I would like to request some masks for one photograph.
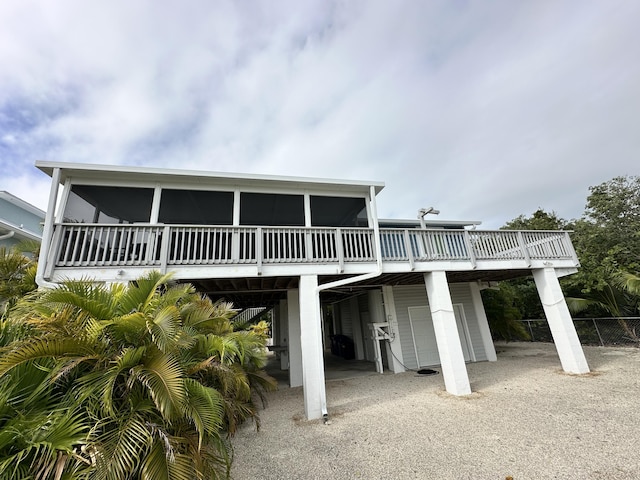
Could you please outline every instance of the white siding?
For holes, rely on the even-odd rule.
[[[478,321],[473,304],[470,288],[467,283],[461,283],[459,284],[450,284],[450,289],[452,297],[452,303],[459,303],[463,305],[465,315],[472,345],[477,361],[486,361],[487,359],[479,327]]]
[[[418,368],[412,334],[408,308],[412,306],[423,306],[428,305],[426,290],[423,285],[413,285],[411,286],[398,286],[393,288],[393,294],[395,302],[397,320],[398,322],[398,332],[400,339],[404,365],[409,368]]]
[[[412,285],[410,286],[397,286],[393,288],[399,332],[405,366],[409,368],[418,368],[409,316],[409,307],[421,307],[428,306],[426,290],[424,285]],[[467,323],[471,341],[477,362],[487,359],[484,349],[476,315],[473,307],[469,285],[465,284],[449,284],[453,304],[462,304]]]

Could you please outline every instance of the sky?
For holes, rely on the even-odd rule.
[[[521,214],[530,215],[540,207],[568,220],[582,216],[590,188],[619,175],[640,175],[640,2],[625,0],[486,0],[370,0],[330,1],[115,0],[107,2],[79,0],[3,0],[0,4],[0,188],[45,210],[51,179],[34,167],[35,160],[378,181],[387,185],[378,197],[378,213],[381,218],[416,218],[419,207],[436,207],[442,220],[481,220],[483,228],[497,228]]]

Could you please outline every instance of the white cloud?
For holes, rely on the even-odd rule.
[[[0,5],[0,122],[0,168],[9,173],[0,178],[0,187],[20,196],[12,176],[41,175],[31,167],[37,158],[65,161],[160,166],[210,170],[382,180],[388,185],[379,198],[380,215],[414,217],[419,206],[436,205],[446,218],[478,219],[493,227],[541,207],[569,218],[581,215],[588,188],[620,174],[637,174],[639,94],[640,67],[639,32],[634,22],[640,12],[640,5],[619,0],[586,4],[570,0],[484,3],[448,2],[266,2],[196,1],[179,4],[153,1],[92,3],[68,0],[52,4],[10,0]]]

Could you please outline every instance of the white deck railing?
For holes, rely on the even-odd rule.
[[[181,265],[249,264],[254,265],[303,263],[310,264],[340,264],[376,261],[373,228],[251,227],[167,225],[108,225],[67,223],[55,225],[52,245],[55,267],[99,267],[144,266],[164,268]],[[426,229],[380,229],[381,258],[385,262],[408,262],[412,265],[417,262],[466,260],[474,264],[483,260],[524,260],[529,264],[534,260],[572,259],[576,261],[575,253],[567,232],[537,231],[485,231]]]

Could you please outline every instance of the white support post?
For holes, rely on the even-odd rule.
[[[310,420],[322,418],[327,413],[323,351],[322,342],[321,315],[317,275],[304,275],[300,277],[299,288],[300,315],[304,401],[306,418]]]
[[[299,292],[298,288],[287,291],[287,312],[288,322],[289,370],[289,381],[290,387],[297,387],[303,385],[303,372],[302,357],[301,334],[301,328]]]
[[[58,192],[60,183],[61,173],[60,168],[55,168],[52,173],[52,181],[50,189],[47,210],[46,212],[39,257],[37,267],[36,279],[39,286],[45,286],[49,283],[44,280],[46,269],[52,270],[54,265],[54,259],[49,250],[59,246],[52,243],[52,239],[54,232],[54,221]],[[57,215],[62,215],[61,208]]]
[[[577,374],[584,374],[590,371],[571,316],[558,280],[554,268],[533,269],[532,272],[554,341],[564,371]]]
[[[471,390],[460,339],[445,271],[436,271],[424,274],[424,278],[436,339],[446,390],[450,393],[458,396],[471,394]]]
[[[376,325],[387,325],[385,324],[379,324],[371,323],[370,326],[372,339],[373,339],[375,366],[376,364],[376,372],[381,374],[384,373],[384,368],[383,364],[381,351],[380,346],[380,339],[377,333]]]
[[[385,342],[387,350],[387,357],[389,366],[393,373],[401,373],[405,371],[403,364],[404,360],[402,351],[394,298],[392,286],[382,286],[382,293],[381,297],[378,291],[373,293],[379,300],[377,301],[383,301],[383,309],[384,318],[378,319],[377,317],[373,320],[376,322],[388,322],[389,328],[390,340]]]
[[[497,357],[486,314],[483,303],[479,286],[476,282],[471,282],[469,285],[474,309],[478,323],[479,328],[486,357],[488,361],[497,361]]]

